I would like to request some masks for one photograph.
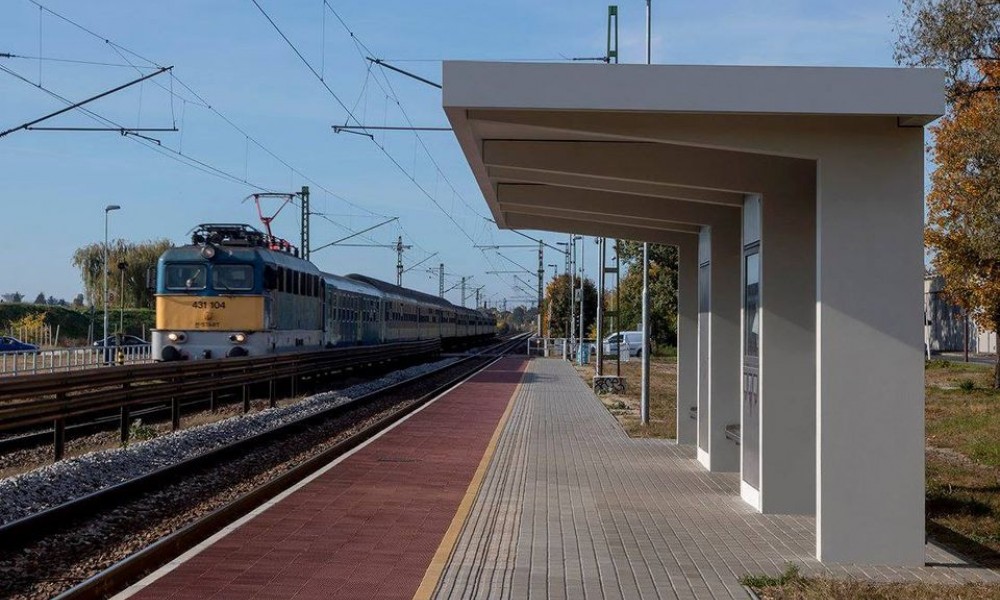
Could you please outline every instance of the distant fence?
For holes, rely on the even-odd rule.
[[[147,345],[134,345],[136,346],[106,347],[94,346],[21,352],[0,352],[0,377],[69,371],[127,364],[152,363],[151,348]]]
[[[58,325],[54,328],[50,325],[42,323],[36,326],[9,326],[3,335],[16,338],[21,341],[39,346],[54,346],[58,344],[60,329]]]
[[[527,355],[532,356],[559,358],[567,360],[576,360],[581,353],[585,362],[589,362],[595,354],[592,350],[595,346],[595,340],[589,339],[571,341],[566,338],[546,338],[532,337],[527,342]]]

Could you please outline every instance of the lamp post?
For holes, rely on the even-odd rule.
[[[105,238],[104,242],[103,275],[104,292],[103,297],[103,307],[104,311],[102,344],[106,349],[108,335],[109,321],[108,304],[109,300],[108,283],[109,256],[108,245],[108,222],[109,212],[122,209],[119,205],[107,205],[105,208]]]

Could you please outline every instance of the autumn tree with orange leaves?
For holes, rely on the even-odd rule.
[[[905,64],[943,67],[947,71],[949,107],[947,115],[930,128],[935,142],[928,150],[936,167],[931,176],[931,189],[927,197],[927,223],[924,240],[932,255],[932,265],[944,278],[946,295],[985,328],[1000,332],[1000,58],[1000,3],[977,0],[906,0],[903,13],[910,21],[897,44],[897,60]],[[1000,388],[1000,355],[999,351],[994,371],[994,387]]]

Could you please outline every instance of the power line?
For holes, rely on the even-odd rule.
[[[261,191],[274,191],[267,188],[242,179],[239,177],[179,151],[162,145],[155,140],[149,138],[137,136],[124,136],[175,160],[200,171],[234,183],[242,184]],[[4,66],[0,64],[0,71],[5,72],[27,84],[69,105],[73,104],[73,101],[49,89],[34,82]],[[130,129],[121,124],[84,107],[77,107],[77,109],[96,121],[116,129]]]
[[[309,70],[348,115],[348,120],[353,120],[358,126],[363,125],[334,91],[330,87],[303,55],[256,0],[251,0],[256,7]],[[440,204],[416,179],[414,175],[410,175],[397,159],[391,155],[383,145],[378,143],[372,135],[371,140],[381,151],[402,173],[408,177],[411,181],[461,232],[467,238],[475,245],[475,240],[471,237],[462,225],[458,223],[450,213],[443,208]]]
[[[371,48],[360,39],[327,0],[323,0],[324,4],[337,19],[353,41],[361,59],[367,63],[375,62],[383,63],[377,59],[368,58],[375,55]],[[473,214],[482,217],[486,217],[467,202],[463,196],[457,191],[452,183],[435,159],[419,134],[414,133],[424,151],[433,164],[438,174],[443,178],[450,189]],[[382,73],[385,82],[388,90],[375,78],[376,83],[387,95],[391,93],[392,97],[408,125],[413,128],[413,123],[401,102],[390,80]],[[406,73],[410,76],[414,75]]]
[[[152,81],[173,98],[181,99],[185,104],[189,103],[210,111],[243,136],[251,143],[296,175],[330,196],[350,206],[376,217],[386,219],[387,215],[379,214],[340,195],[300,171],[278,155],[216,108],[201,95],[172,72],[170,89],[156,81]],[[158,63],[126,47],[116,43],[79,23],[42,5],[36,0],[27,0],[41,10],[107,44],[128,66],[141,73],[140,69],[163,68]],[[163,148],[199,165],[189,165],[203,172],[208,172],[229,180],[263,191],[273,191],[268,188],[250,183],[246,177],[241,178],[186,155],[179,149]],[[174,80],[194,98],[188,98],[172,90]],[[148,67],[135,64],[124,55],[129,55],[154,66]],[[327,218],[326,220],[352,233],[350,228],[345,227]],[[170,108],[173,114],[173,101]],[[92,61],[79,61],[87,63]]]

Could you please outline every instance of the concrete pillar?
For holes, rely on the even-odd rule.
[[[923,271],[922,241],[923,155],[922,129],[895,127],[882,136],[874,136],[829,157],[820,165],[817,225],[817,433],[818,437],[817,554],[823,562],[850,562],[872,564],[920,565],[924,563],[924,426],[921,292]]]
[[[746,484],[741,485],[742,497],[764,513],[781,514],[814,514],[816,498],[816,333],[816,251],[816,169],[812,162],[783,171],[780,182],[770,185],[761,199],[761,294],[760,355],[759,493],[756,498]],[[748,451],[745,443],[740,450]]]
[[[735,442],[726,438],[726,426],[740,423],[741,391],[740,317],[741,313],[741,214],[735,210],[735,218],[723,220],[712,226],[703,228],[700,240],[699,294],[709,293],[707,313],[700,297],[699,326],[698,461],[712,472],[739,471],[741,455]]]
[[[679,267],[678,278],[678,309],[677,314],[678,330],[677,334],[678,348],[677,383],[677,443],[682,444],[697,444],[697,414],[692,418],[691,408],[697,408],[698,402],[698,237],[693,235],[685,235],[677,246]]]

